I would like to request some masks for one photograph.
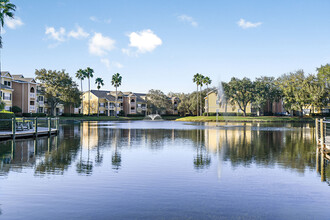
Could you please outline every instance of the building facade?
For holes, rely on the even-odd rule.
[[[0,95],[1,99],[5,104],[5,110],[10,111],[12,110],[13,103],[12,102],[14,88],[13,90],[12,85],[12,79],[13,81],[12,75],[8,72],[1,72],[0,91]]]
[[[117,96],[117,104],[116,101],[116,91],[96,90],[92,90],[83,93],[83,114],[90,114],[92,115],[97,113],[109,116],[114,116],[116,111],[118,115],[122,110],[125,116],[129,114],[141,114],[145,115],[147,110],[147,103],[143,97],[147,95],[145,94],[128,92],[124,92],[118,91]]]

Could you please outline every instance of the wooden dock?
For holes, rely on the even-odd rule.
[[[58,134],[59,130],[59,119],[57,118],[13,118],[11,119],[0,119],[0,123],[6,123],[11,125],[9,129],[1,131],[0,132],[0,140],[8,139],[25,138],[36,137],[41,136]],[[46,125],[44,126],[40,126],[41,124]]]

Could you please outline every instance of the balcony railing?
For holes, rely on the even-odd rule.
[[[35,106],[30,106],[30,110],[35,110]]]
[[[35,98],[36,97],[34,93],[31,93],[30,96],[30,98]]]
[[[39,101],[39,105],[44,105],[44,101]]]

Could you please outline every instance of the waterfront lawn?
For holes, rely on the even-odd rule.
[[[60,120],[63,121],[68,121],[72,120],[81,121],[125,121],[138,120],[142,120],[145,118],[144,116],[140,117],[121,117],[121,116],[117,118],[114,116],[98,116],[100,117],[95,116],[91,116],[73,117],[68,117],[60,116]],[[161,117],[165,120],[175,120],[181,117],[177,116],[163,116]]]
[[[302,117],[304,118],[298,117],[294,117],[282,116],[284,117],[278,116],[261,116],[257,117],[245,116],[247,117],[241,116],[219,116],[218,120],[224,122],[275,122],[313,122],[315,118],[309,117]],[[181,121],[202,122],[216,122],[216,116],[190,116],[186,117],[183,117],[176,120],[177,121]]]

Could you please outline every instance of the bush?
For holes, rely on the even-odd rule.
[[[11,130],[12,122],[9,120],[16,117],[15,116],[13,112],[5,111],[0,111],[0,119],[6,119],[8,120],[1,121],[0,126],[0,130]]]
[[[180,115],[178,114],[161,114],[161,116],[165,116],[165,117],[169,116],[170,117],[175,117]]]
[[[311,116],[316,117],[330,117],[330,113],[312,113]]]
[[[127,114],[127,117],[143,117],[146,115],[142,114]]]
[[[21,113],[22,111],[22,109],[21,108],[17,106],[13,106],[12,108],[12,112],[17,113]]]
[[[208,115],[211,116],[216,116],[216,113],[214,112],[209,112]],[[203,116],[207,116],[207,112],[205,112],[204,111]],[[221,114],[222,113],[219,113],[219,117]]]
[[[44,113],[23,113],[22,116],[25,117],[46,117],[46,114]]]
[[[125,114],[126,113],[122,110],[120,110],[118,114],[118,116],[124,116]]]

